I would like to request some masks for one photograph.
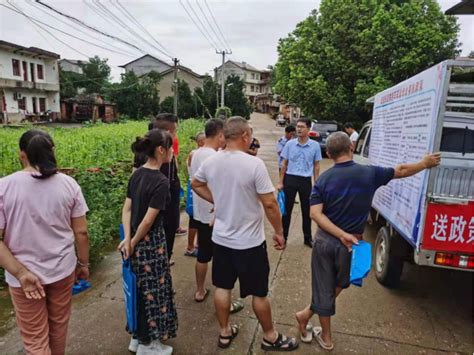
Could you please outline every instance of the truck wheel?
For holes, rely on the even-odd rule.
[[[379,283],[389,288],[396,288],[399,284],[401,275],[403,268],[403,260],[400,256],[395,256],[391,250],[392,242],[392,238],[396,238],[398,236],[391,237],[390,232],[388,227],[385,226],[380,228],[377,234],[375,245],[375,274]]]

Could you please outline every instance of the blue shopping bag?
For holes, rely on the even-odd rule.
[[[190,216],[188,217],[193,217],[193,196],[191,186],[191,182],[192,181],[188,180],[187,185],[186,204],[185,212]]]
[[[72,292],[73,296],[78,294],[90,288],[91,288],[91,283],[88,281],[81,279],[80,279],[73,285]]]
[[[122,266],[123,288],[125,301],[125,305],[127,324],[127,328],[131,333],[135,333],[137,330],[137,278],[135,274],[132,269],[131,260],[130,256],[127,261],[122,258]],[[124,240],[124,232],[123,225],[120,225],[120,240]]]
[[[285,194],[283,190],[278,191],[277,200],[280,210],[282,216],[286,215],[285,200],[286,202]]]
[[[371,244],[367,242],[360,240],[358,245],[352,245],[352,254],[350,276],[350,283],[361,288],[363,279],[369,274],[371,267],[371,260],[372,262],[371,253]]]

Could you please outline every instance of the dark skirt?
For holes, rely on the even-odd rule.
[[[158,226],[154,226],[149,232],[136,246],[132,258],[132,266],[137,277],[138,299],[138,327],[137,334],[134,334],[141,342],[148,342],[154,340],[164,341],[170,338],[176,337],[178,324],[176,308],[174,301],[171,275],[169,262],[167,253],[166,236],[161,222]]]

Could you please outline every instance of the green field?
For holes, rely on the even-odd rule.
[[[109,167],[120,161],[131,161],[132,157],[130,146],[136,136],[141,136],[147,131],[147,122],[141,121],[118,124],[101,124],[79,128],[55,128],[51,129],[41,128],[47,130],[53,138],[59,168],[83,169],[99,167],[104,168]],[[7,175],[20,169],[18,157],[18,142],[21,135],[25,132],[26,128],[2,128],[0,132],[0,177]],[[193,119],[184,121],[179,127],[178,132],[183,158],[187,153],[191,138],[197,131],[202,130],[203,125],[202,121]]]
[[[147,130],[147,121],[135,121],[118,124],[101,124],[79,128],[49,128],[35,127],[49,132],[55,143],[55,150],[59,168],[63,169],[77,180],[82,189],[90,210],[88,218],[92,260],[96,260],[105,252],[106,248],[117,234],[121,216],[121,206],[124,200],[126,187],[131,172],[133,155],[130,148],[131,144],[137,136],[142,136]],[[0,177],[22,169],[18,158],[18,142],[21,135],[32,126],[27,128],[6,128],[0,129]],[[195,148],[194,138],[197,133],[203,130],[204,121],[195,119],[181,121],[178,128],[178,135],[180,143],[180,150],[178,159],[180,179],[184,188],[187,177],[186,158],[190,151]],[[0,269],[0,283],[3,274]]]

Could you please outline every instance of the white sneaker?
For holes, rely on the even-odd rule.
[[[137,355],[171,355],[173,351],[173,347],[165,345],[160,342],[161,341],[156,340],[147,345],[139,344],[137,352]]]
[[[139,345],[138,339],[136,339],[132,337],[129,344],[128,350],[131,352],[136,353],[138,349]]]
[[[171,355],[173,352],[173,348],[171,346],[163,344],[162,342],[161,344],[160,343],[161,347],[161,348],[163,352],[163,355]]]

